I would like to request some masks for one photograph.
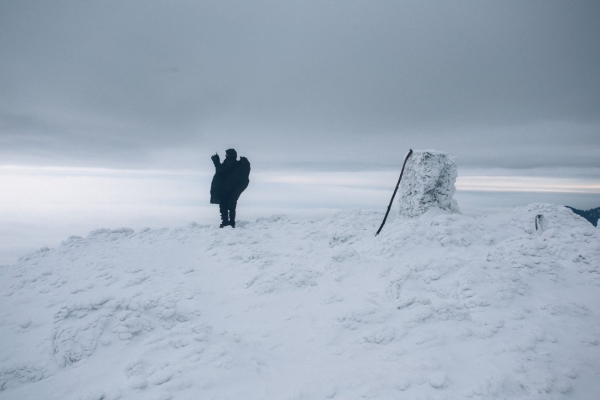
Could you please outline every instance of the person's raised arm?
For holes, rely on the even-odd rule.
[[[221,165],[220,161],[220,157],[219,157],[218,153],[215,153],[211,158],[215,167],[217,170],[217,172],[221,172],[219,170]]]

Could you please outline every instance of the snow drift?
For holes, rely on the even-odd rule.
[[[532,204],[509,213],[479,217],[427,213],[417,218],[392,220],[380,236],[373,236],[383,214],[356,210],[339,213],[319,222],[297,222],[281,216],[241,224],[234,230],[194,224],[182,229],[96,230],[85,238],[71,237],[55,249],[43,249],[21,259],[16,265],[0,267],[0,340],[0,398],[5,399],[363,399],[594,399],[600,391],[600,231],[566,208],[547,204]],[[536,230],[535,219],[542,214],[544,223]]]

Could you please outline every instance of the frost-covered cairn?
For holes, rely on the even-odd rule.
[[[437,151],[426,150],[422,151],[414,151],[410,158],[408,159],[400,187],[399,208],[399,214],[408,217],[417,217],[432,209],[438,209],[453,213],[459,212],[458,204],[453,198],[455,190],[455,183],[457,176],[457,168],[455,158],[451,155]]]

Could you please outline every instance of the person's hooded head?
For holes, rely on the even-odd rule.
[[[237,159],[237,153],[235,149],[229,149],[225,151],[226,155],[226,158]]]

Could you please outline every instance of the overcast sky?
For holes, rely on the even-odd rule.
[[[431,148],[456,154],[462,167],[515,169],[534,168],[594,169],[600,165],[600,3],[596,1],[348,1],[53,1],[1,0],[0,5],[0,164],[137,168],[209,168],[207,157],[230,146],[266,167],[335,170],[395,168],[409,148]]]

